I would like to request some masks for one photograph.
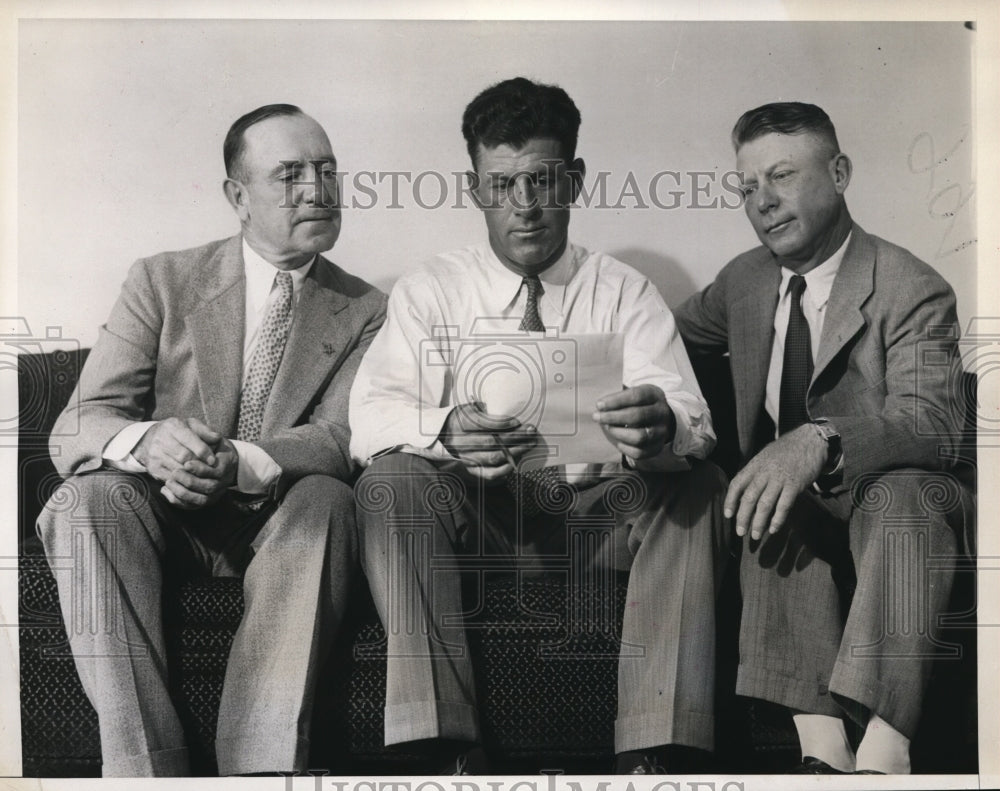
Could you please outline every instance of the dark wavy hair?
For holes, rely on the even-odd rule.
[[[304,115],[303,111],[296,106],[289,104],[270,104],[258,108],[247,113],[236,120],[231,126],[225,138],[223,145],[223,154],[226,173],[228,178],[237,178],[242,177],[242,156],[244,149],[244,132],[252,126],[268,118],[286,116],[297,116]]]
[[[840,149],[834,126],[826,112],[816,105],[799,102],[781,102],[766,104],[746,112],[739,119],[733,129],[731,137],[734,148],[738,151],[742,145],[769,133],[794,134],[812,133],[822,138],[833,147],[833,153],[839,153]]]
[[[491,149],[503,144],[519,148],[532,138],[552,138],[559,142],[562,158],[568,163],[574,159],[581,117],[578,108],[566,92],[558,86],[536,83],[524,77],[518,77],[495,84],[483,91],[467,105],[463,114],[462,131],[472,163],[475,169],[478,144]]]

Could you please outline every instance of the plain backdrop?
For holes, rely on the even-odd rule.
[[[238,224],[223,195],[222,140],[233,119],[256,106],[273,102],[294,102],[326,126],[345,177],[345,197],[370,208],[347,208],[333,261],[387,290],[400,273],[427,256],[486,238],[479,212],[455,189],[468,163],[459,124],[466,103],[489,84],[518,74],[563,86],[578,104],[583,118],[578,149],[588,166],[588,189],[605,184],[605,205],[576,208],[570,228],[574,242],[618,256],[650,276],[672,307],[707,284],[730,257],[757,243],[746,218],[720,181],[735,164],[728,133],[742,111],[775,100],[804,100],[822,105],[836,124],[842,148],[855,163],[847,203],[863,228],[908,248],[939,270],[956,288],[963,325],[975,310],[976,259],[974,209],[971,62],[976,33],[960,23],[628,22],[543,22],[29,20],[20,22],[18,92],[19,308],[35,335],[60,326],[64,339],[91,346],[113,303],[129,265],[138,257],[199,244],[236,233]],[[422,173],[421,194],[394,172]],[[657,197],[665,209],[651,203],[649,185],[659,172]],[[357,178],[369,191],[349,189]]]
[[[978,34],[959,22],[529,22],[161,21],[21,19],[28,4],[50,13],[90,15],[103,6],[137,14],[312,14],[351,4],[246,0],[221,6],[219,2],[122,3],[0,2],[0,26],[6,81],[17,80],[17,103],[0,122],[6,142],[17,128],[16,251],[9,202],[0,218],[0,302],[15,304],[8,275],[17,264],[17,310],[39,338],[51,327],[64,336],[43,346],[92,345],[133,259],[160,251],[187,247],[235,233],[238,226],[222,195],[222,140],[233,119],[256,106],[275,101],[296,102],[326,126],[345,172],[462,172],[468,165],[459,126],[463,108],[484,86],[519,74],[563,85],[584,114],[579,149],[592,175],[606,171],[612,200],[631,172],[640,186],[660,172],[725,174],[734,164],[728,133],[742,111],[769,101],[798,99],[820,104],[831,114],[856,170],[847,196],[853,215],[867,230],[907,247],[941,271],[957,290],[963,327],[976,313],[976,255],[987,277],[1000,249],[992,226],[983,222],[981,250],[975,244],[973,163],[984,162],[979,194],[985,206],[996,202],[996,5],[984,2],[818,2],[733,2],[728,14],[785,16],[960,16],[978,20]],[[689,208],[697,200],[688,186],[681,209],[578,209],[570,227],[576,242],[618,255],[651,276],[672,306],[709,281],[731,256],[757,243],[740,209]],[[348,210],[333,260],[385,288],[419,258],[485,238],[475,209],[422,209],[403,191],[396,210],[383,184],[376,208]],[[17,629],[4,629],[0,647],[0,774],[19,775]],[[996,771],[997,629],[980,630],[980,766],[987,788]],[[980,371],[980,475],[996,480],[996,375],[996,336],[983,347]],[[15,341],[0,348],[0,432],[10,439],[17,423],[15,363],[6,353],[31,347]],[[616,2],[616,13],[703,16],[721,4],[707,0],[660,3]],[[1,456],[0,497],[7,525],[16,525],[17,460],[12,441]],[[997,575],[978,577],[980,625],[999,624]],[[0,611],[17,612],[17,574],[0,577]],[[984,485],[979,492],[983,526],[994,528],[998,488]],[[1000,557],[996,529],[980,530],[981,558]],[[977,309],[996,323],[996,292],[984,285]],[[0,547],[9,559],[18,553],[16,530],[0,531]],[[594,0],[571,0],[575,15],[608,13]],[[483,16],[517,12],[528,4],[510,0]],[[391,2],[369,0],[367,15],[383,14]],[[967,779],[936,778],[941,787],[968,787]],[[473,15],[488,3],[465,2],[460,13]],[[406,4],[408,14],[443,3]],[[985,131],[977,142],[969,132],[973,120]],[[16,324],[0,318],[4,336]],[[980,66],[973,84],[973,55]]]

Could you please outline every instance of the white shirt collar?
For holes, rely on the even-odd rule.
[[[303,283],[315,262],[315,257],[306,264],[292,270],[280,270],[261,256],[243,239],[242,246],[246,284],[247,302],[251,309],[255,312],[261,309],[266,302],[274,283],[275,276],[280,271],[288,271],[292,278],[293,290],[293,298],[297,297]]]
[[[803,299],[807,299],[814,310],[819,311],[823,309],[828,301],[837,274],[853,232],[850,232],[838,250],[825,261],[805,274],[806,286]],[[784,297],[787,293],[791,278],[797,273],[787,268],[781,266],[781,281],[779,285],[779,296]]]
[[[561,314],[566,286],[578,269],[576,250],[572,244],[567,242],[566,247],[560,257],[539,275],[544,291],[542,299],[547,301]],[[486,273],[489,280],[490,291],[497,295],[497,308],[502,309],[508,308],[516,302],[521,288],[523,277],[506,267],[498,258],[491,246],[486,243]]]

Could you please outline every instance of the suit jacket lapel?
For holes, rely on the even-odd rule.
[[[814,365],[813,382],[864,325],[864,318],[860,309],[872,293],[876,250],[873,241],[859,226],[854,225],[852,235],[840,267],[835,278],[827,306],[817,358]]]
[[[240,235],[226,242],[195,278],[193,285],[204,298],[186,320],[190,342],[194,352],[197,375],[204,413],[209,426],[227,436],[233,436],[238,411],[242,374],[242,353],[245,316],[245,279]]]
[[[314,397],[334,364],[339,363],[343,348],[351,336],[339,330],[342,323],[333,320],[333,316],[349,304],[348,299],[337,290],[326,261],[320,256],[304,281],[294,312],[292,325],[281,363],[271,390],[263,416],[262,435],[270,435],[274,430],[293,426]]]
[[[773,342],[773,327],[780,281],[780,269],[768,253],[750,269],[750,281],[743,284],[744,296],[734,304],[729,332],[731,358],[739,421],[740,446],[746,453],[751,449],[756,423],[764,402],[766,383]]]

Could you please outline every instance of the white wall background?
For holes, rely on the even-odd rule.
[[[592,176],[606,170],[611,204],[632,172],[643,189],[658,170],[712,172],[717,179],[734,164],[728,133],[742,111],[773,100],[804,100],[823,105],[836,123],[842,147],[854,160],[855,175],[847,196],[854,216],[866,229],[903,245],[939,269],[957,290],[963,322],[975,312],[976,246],[957,248],[975,238],[973,191],[971,56],[976,34],[959,23],[603,22],[454,22],[29,20],[19,24],[18,307],[37,336],[50,324],[86,346],[93,343],[133,259],[163,250],[192,246],[236,232],[237,223],[222,195],[222,140],[233,119],[259,105],[280,100],[298,104],[326,127],[345,171],[462,171],[468,166],[459,124],[465,104],[486,85],[519,74],[563,85],[584,115],[578,151]],[[695,196],[685,175],[683,209],[577,209],[570,229],[575,242],[615,254],[649,274],[672,306],[709,282],[729,257],[757,243],[742,210],[686,208],[722,195],[718,183],[708,196]],[[390,209],[390,184],[384,182],[376,209],[346,211],[341,239],[330,256],[344,267],[386,289],[409,266],[428,255],[485,238],[476,209],[421,209],[403,183],[399,209]],[[435,181],[426,181],[425,202],[436,198]],[[669,179],[661,182],[661,200],[673,186]]]

